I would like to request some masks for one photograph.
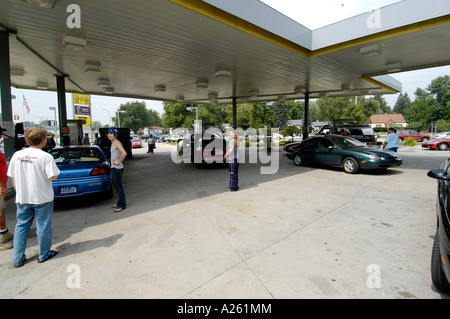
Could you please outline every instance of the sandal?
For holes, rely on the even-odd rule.
[[[51,250],[50,251],[47,257],[41,260],[42,259],[38,259],[38,263],[42,263],[52,258],[57,255],[59,251],[55,251]]]
[[[116,205],[112,205],[112,208],[117,208],[118,207],[117,203]]]
[[[113,211],[116,213],[123,211],[125,208],[117,208]]]

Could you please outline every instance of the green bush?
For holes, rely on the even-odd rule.
[[[415,139],[411,138],[407,138],[402,144],[410,147],[416,146],[417,143],[416,143]]]
[[[279,146],[283,146],[289,143],[290,143],[290,142],[286,140],[282,140],[279,142]]]

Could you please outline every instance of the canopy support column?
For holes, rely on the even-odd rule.
[[[237,129],[237,98],[235,97],[232,98],[233,108],[233,128],[236,129]]]
[[[68,126],[67,119],[66,103],[65,88],[65,75],[56,75],[57,87],[58,109],[60,136],[60,146],[70,146],[70,133],[66,131]]]
[[[304,114],[303,133],[303,140],[307,139],[309,136],[309,92],[306,92],[305,95]]]
[[[7,129],[7,134],[11,136],[15,136],[12,110],[11,79],[10,75],[11,73],[10,66],[9,37],[9,33],[4,31],[0,31],[0,88],[1,104],[2,122],[1,126]],[[4,145],[5,155],[7,158],[12,156],[14,152],[14,147],[15,141],[11,138],[4,138]]]

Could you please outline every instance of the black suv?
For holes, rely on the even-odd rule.
[[[357,140],[367,144],[376,144],[377,140],[374,132],[370,126],[366,124],[329,124],[331,125],[326,125],[321,128],[317,134],[317,135],[336,134],[341,134],[343,128],[348,137],[349,136]]]
[[[443,163],[440,170],[433,170],[428,172],[428,176],[438,180],[437,199],[436,205],[437,221],[437,229],[432,250],[431,267],[431,275],[434,286],[442,292],[450,293],[450,218],[450,158]]]

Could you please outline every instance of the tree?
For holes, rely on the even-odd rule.
[[[381,114],[392,114],[393,112],[389,105],[388,105],[386,100],[383,95],[377,95],[372,98],[380,103]]]
[[[340,97],[338,98],[321,98],[317,100],[317,110],[315,120],[320,121],[328,121],[330,122],[335,119],[341,119],[345,117],[344,110],[350,102],[351,98],[347,97]]]
[[[291,136],[293,142],[293,138],[295,134],[299,134],[303,131],[296,126],[292,125],[291,126],[287,126],[285,129],[280,132],[283,136]]]
[[[288,119],[289,121],[288,114],[288,110],[289,112],[287,105],[285,101],[281,101],[277,103],[276,104],[274,109],[273,120],[273,127],[278,127],[276,128],[284,129],[286,126]]]
[[[366,119],[375,114],[382,114],[382,112],[379,101],[373,98],[366,99],[365,97],[358,97],[357,101],[358,101],[357,105],[359,105],[364,115],[364,120],[360,123],[363,123]]]
[[[436,107],[437,102],[435,98],[429,93],[422,89],[418,88],[415,93],[416,99],[409,108],[405,109],[405,118],[408,123],[420,123],[420,129],[426,129],[429,124],[433,121],[433,112]]]
[[[150,112],[146,107],[145,102],[133,101],[135,102],[129,102],[125,104],[121,104],[118,110],[120,118],[120,126],[129,128],[135,132],[138,132],[142,128],[148,126],[152,124],[151,114],[156,115]],[[119,119],[116,117],[111,118],[117,127],[119,123]],[[126,112],[119,112],[124,111]]]
[[[366,121],[367,117],[368,117],[364,111],[364,103],[356,103],[352,101],[344,108],[343,113],[343,118],[347,119],[351,119],[357,124],[362,124]],[[378,102],[375,101],[377,104],[378,106]]]
[[[445,75],[437,78],[429,85],[427,89],[436,99],[439,105],[445,105],[449,106],[448,102],[450,102],[450,77],[449,75]]]
[[[404,93],[400,93],[400,96],[399,96],[395,105],[393,109],[394,113],[398,114],[402,114],[405,115],[405,110],[410,108],[411,106],[411,101],[408,95],[408,93],[402,94]]]
[[[198,118],[201,122],[205,124],[209,124],[218,126],[222,124],[223,120],[223,114],[222,107],[214,105],[197,105]],[[186,128],[192,128],[194,124],[196,117],[196,111],[190,111],[188,115],[187,115],[183,124],[181,127]]]
[[[176,102],[163,102],[164,111],[164,115],[162,119],[163,126],[167,128],[182,128],[185,122],[186,117],[189,116],[190,113],[182,103]]]
[[[428,86],[427,91],[429,91],[432,96],[436,99],[436,103],[435,108],[433,114],[433,121],[444,120],[450,120],[450,75],[445,75],[447,76],[439,77],[431,82],[433,83]]]

